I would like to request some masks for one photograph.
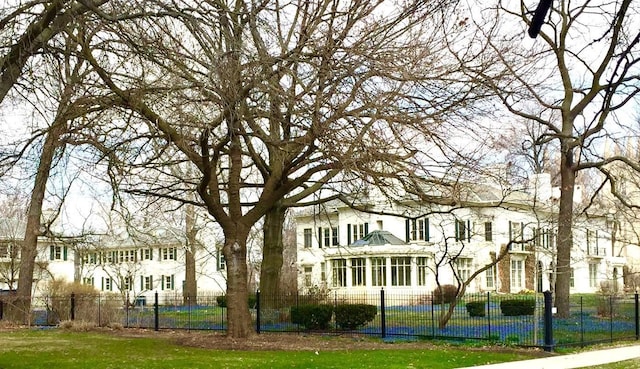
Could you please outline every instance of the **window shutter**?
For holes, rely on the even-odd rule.
[[[466,236],[468,242],[472,241],[471,240],[471,221],[469,220],[467,220],[467,224],[466,231],[467,235]]]
[[[595,233],[595,242],[596,250],[598,250],[598,230],[596,230]]]
[[[50,260],[54,260],[55,253],[54,246],[52,245],[50,245]]]
[[[154,286],[153,281],[153,277],[151,274],[149,277],[150,285],[149,283],[149,288],[151,291],[154,287],[152,286]]]
[[[101,277],[101,290],[104,291],[104,277]]]
[[[460,240],[459,233],[459,222],[456,218],[455,223],[455,240],[458,241]]]
[[[430,228],[429,218],[425,218],[424,226],[425,232],[425,236],[424,238],[426,242],[430,241],[430,233],[429,226]]]
[[[63,248],[63,260],[66,261],[67,261],[68,253],[68,248],[69,247],[65,246]]]
[[[368,222],[365,222],[364,225],[364,236],[368,235],[369,231],[368,233]]]
[[[410,219],[406,219],[405,223],[406,241],[407,242],[411,241],[410,240]]]
[[[161,277],[161,290],[164,290],[165,284],[165,277],[163,274]]]
[[[174,275],[171,275],[171,290],[174,290],[175,286],[174,288]]]
[[[512,241],[513,240],[512,229],[512,223],[510,220],[508,224],[509,226],[508,231],[509,237],[509,241]]]
[[[319,248],[322,248],[322,241],[323,237],[322,232],[322,227],[318,227],[318,244]]]
[[[351,224],[347,224],[347,245],[349,245],[353,242],[351,242],[352,234]]]

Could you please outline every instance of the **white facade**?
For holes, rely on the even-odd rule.
[[[163,292],[161,296],[170,296],[173,291],[176,298],[181,298],[185,276],[185,248],[180,242],[174,241],[148,243],[137,245],[129,240],[117,243],[111,242],[99,246],[87,247],[72,242],[62,243],[42,238],[38,242],[38,253],[34,278],[34,297],[44,296],[48,294],[48,282],[54,280],[80,283],[92,286],[99,292],[128,294],[131,302],[140,299],[152,302],[155,292]],[[203,292],[221,294],[226,290],[226,265],[220,252],[211,252],[207,250],[200,250],[196,255],[196,282],[198,293]],[[8,252],[3,252],[4,248],[0,247],[0,290],[15,289],[17,285],[17,273],[13,282],[3,278],[11,263],[19,264],[19,260]]]
[[[482,195],[455,206],[423,205],[413,202],[396,205],[372,201],[367,212],[356,211],[347,206],[335,203],[307,210],[296,217],[297,224],[299,287],[309,289],[319,287],[346,292],[354,292],[379,290],[426,293],[435,290],[437,277],[440,284],[458,284],[457,280],[468,280],[474,272],[492,262],[504,246],[509,248],[507,255],[494,266],[480,273],[468,283],[467,292],[495,291],[514,294],[525,290],[549,291],[554,279],[555,222],[556,216],[551,207],[531,207],[531,194],[510,194],[501,198],[484,189]],[[624,258],[615,256],[622,245],[614,245],[605,217],[576,220],[574,230],[574,248],[572,252],[572,292],[579,293],[596,292],[604,288],[622,289]],[[374,244],[357,241],[374,231],[387,231],[400,239],[399,243]],[[551,191],[547,190],[543,194],[549,198]]]

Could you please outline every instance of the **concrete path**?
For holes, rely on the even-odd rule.
[[[575,354],[561,355],[544,358],[494,364],[471,367],[468,368],[483,369],[557,369],[586,368],[594,366],[633,359],[640,358],[640,345],[635,345],[602,350],[590,351]]]

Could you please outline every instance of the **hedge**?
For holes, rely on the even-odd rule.
[[[474,301],[466,303],[466,307],[467,311],[471,317],[482,317],[486,316],[486,312],[485,307],[486,304],[485,301]]]
[[[307,305],[291,306],[291,322],[300,325],[309,330],[322,329],[327,329],[333,313],[333,306],[322,304],[311,304]]]
[[[219,307],[226,308],[227,306],[226,295],[216,296],[216,302]],[[257,303],[257,297],[254,295],[249,295],[248,298],[248,304],[249,308],[255,308],[255,307]]]
[[[532,299],[510,299],[501,301],[500,306],[503,315],[509,316],[533,315],[535,309],[536,301]]]
[[[342,305],[338,305],[335,309],[335,318],[337,326],[343,329],[347,329],[352,330],[358,327],[363,326],[373,320],[377,313],[377,306],[366,304],[344,304]]]

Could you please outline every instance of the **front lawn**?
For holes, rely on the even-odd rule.
[[[535,352],[497,352],[493,350],[478,350],[426,344],[421,348],[414,345],[405,347],[401,344],[393,344],[393,348],[375,349],[358,349],[357,345],[350,345],[353,349],[332,350],[314,349],[274,351],[270,350],[219,350],[190,347],[174,343],[165,334],[159,333],[155,338],[153,331],[143,337],[130,337],[99,332],[75,332],[58,329],[37,330],[32,328],[0,332],[0,368],[92,368],[244,368],[377,368],[382,366],[389,368],[426,367],[433,368],[452,368],[527,359],[533,356]],[[207,335],[195,332],[192,338],[196,341],[201,338],[206,339]],[[299,340],[306,339],[300,335]],[[340,338],[325,338],[329,340]]]

